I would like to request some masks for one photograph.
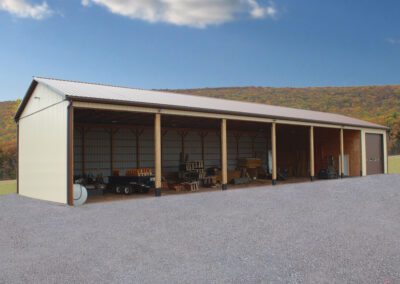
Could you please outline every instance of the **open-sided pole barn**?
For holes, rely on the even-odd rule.
[[[126,175],[139,169],[149,169],[154,175],[153,189],[156,196],[161,196],[169,179],[178,179],[182,165],[191,160],[201,163],[204,171],[197,173],[205,179],[207,169],[213,169],[221,189],[227,189],[229,183],[239,174],[243,175],[243,159],[247,162],[257,161],[257,168],[270,178],[270,184],[279,183],[280,177],[314,180],[317,175],[330,167],[339,177],[387,173],[386,127],[341,115],[266,105],[171,93],[35,77],[32,82],[15,116],[18,129],[18,193],[25,196],[73,205],[73,186],[77,176],[100,175],[107,181],[114,176]],[[250,167],[245,174],[255,179],[261,174]]]

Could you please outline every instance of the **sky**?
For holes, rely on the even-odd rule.
[[[245,86],[297,87],[381,85],[400,84],[400,1],[396,0],[341,0],[331,1],[309,0],[79,0],[0,0],[0,101],[22,99],[34,75],[48,77],[151,89],[172,89]]]

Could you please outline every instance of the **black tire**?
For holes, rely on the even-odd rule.
[[[123,194],[128,195],[132,194],[132,186],[130,185],[126,185],[122,187],[123,191],[122,189]]]

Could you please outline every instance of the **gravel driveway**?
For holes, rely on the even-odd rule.
[[[380,175],[370,177],[297,184],[251,188],[227,191],[180,195],[92,204],[76,207],[72,207],[26,198],[13,194],[0,197],[0,283],[62,283],[66,282],[97,283],[300,283],[400,283],[400,175]]]

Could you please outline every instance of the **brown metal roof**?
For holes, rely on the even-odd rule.
[[[128,104],[142,106],[208,112],[271,118],[320,123],[324,123],[347,126],[352,126],[381,129],[387,129],[387,127],[342,115],[299,109],[262,104],[245,102],[189,95],[168,92],[121,87],[98,84],[34,77],[34,82],[45,85],[72,100],[77,100],[103,102],[119,104]],[[21,108],[17,111],[16,118],[17,120],[22,111],[23,105],[21,103]]]

